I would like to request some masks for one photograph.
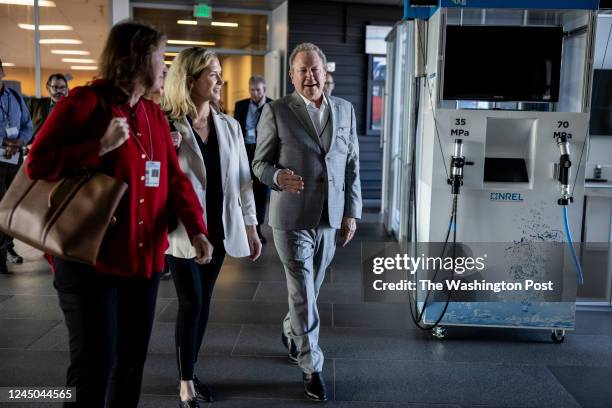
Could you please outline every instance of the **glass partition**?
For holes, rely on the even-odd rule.
[[[28,25],[33,27],[34,23],[34,8],[28,5],[10,4],[0,4],[0,59],[3,63],[5,76],[4,81],[7,86],[18,90],[23,94],[29,96],[36,96],[36,89],[34,31],[21,29],[18,24]],[[55,2],[46,6],[50,8],[55,7]]]
[[[97,73],[97,59],[101,51],[109,29],[108,4],[107,0],[93,0],[77,3],[66,0],[39,0],[39,46],[40,88],[42,97],[48,96],[45,84],[50,74],[60,73],[68,77],[70,87],[82,85],[91,80]],[[36,71],[37,61],[36,55],[34,10],[33,3],[8,1],[0,5],[0,58],[4,62],[6,78],[9,85],[19,88],[25,97],[37,97]]]

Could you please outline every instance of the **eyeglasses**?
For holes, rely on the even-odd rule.
[[[49,86],[49,89],[59,92],[59,91],[63,92],[67,90],[67,86]]]

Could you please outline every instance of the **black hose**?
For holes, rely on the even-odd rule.
[[[422,323],[422,320],[429,303],[428,303],[431,291],[428,291],[420,313],[418,311],[418,302],[415,295],[414,299],[409,292],[409,301],[411,318],[417,327],[423,330],[431,330],[440,324],[449,306],[452,294],[452,291],[447,289],[448,293],[444,308],[434,323],[429,325]],[[453,202],[450,220],[440,258],[444,257],[450,236],[451,228],[453,228],[453,239],[452,243],[453,247],[453,263],[456,255],[456,231],[457,211],[458,195],[453,195]],[[436,268],[433,278],[433,281],[435,281],[439,272],[440,268]],[[451,275],[454,275],[454,268],[451,272]]]

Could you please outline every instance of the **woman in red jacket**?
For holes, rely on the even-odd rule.
[[[212,254],[201,207],[190,182],[180,169],[172,143],[167,123],[158,105],[141,97],[148,92],[155,92],[161,88],[166,69],[164,64],[165,36],[153,28],[132,22],[123,22],[112,28],[100,59],[101,78],[88,86],[76,88],[58,104],[39,132],[26,162],[27,173],[33,179],[54,180],[89,169],[96,169],[125,182],[129,187],[115,214],[117,221],[107,232],[96,265],[92,266],[54,258],[54,282],[69,333],[70,351],[70,365],[67,372],[67,386],[76,388],[76,406],[92,408],[105,406],[121,408],[137,407],[139,398],[143,369],[153,322],[159,277],[164,263],[164,253],[167,247],[167,213],[172,210],[181,219],[196,250],[196,261],[202,263],[210,262]]]

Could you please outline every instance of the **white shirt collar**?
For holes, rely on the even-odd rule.
[[[298,92],[296,91],[300,97],[301,97],[305,104],[307,108],[311,107],[315,109],[319,109],[324,110],[329,105],[326,97],[324,93],[323,94],[323,101],[320,108],[316,108],[316,107],[315,103],[308,99]]]

